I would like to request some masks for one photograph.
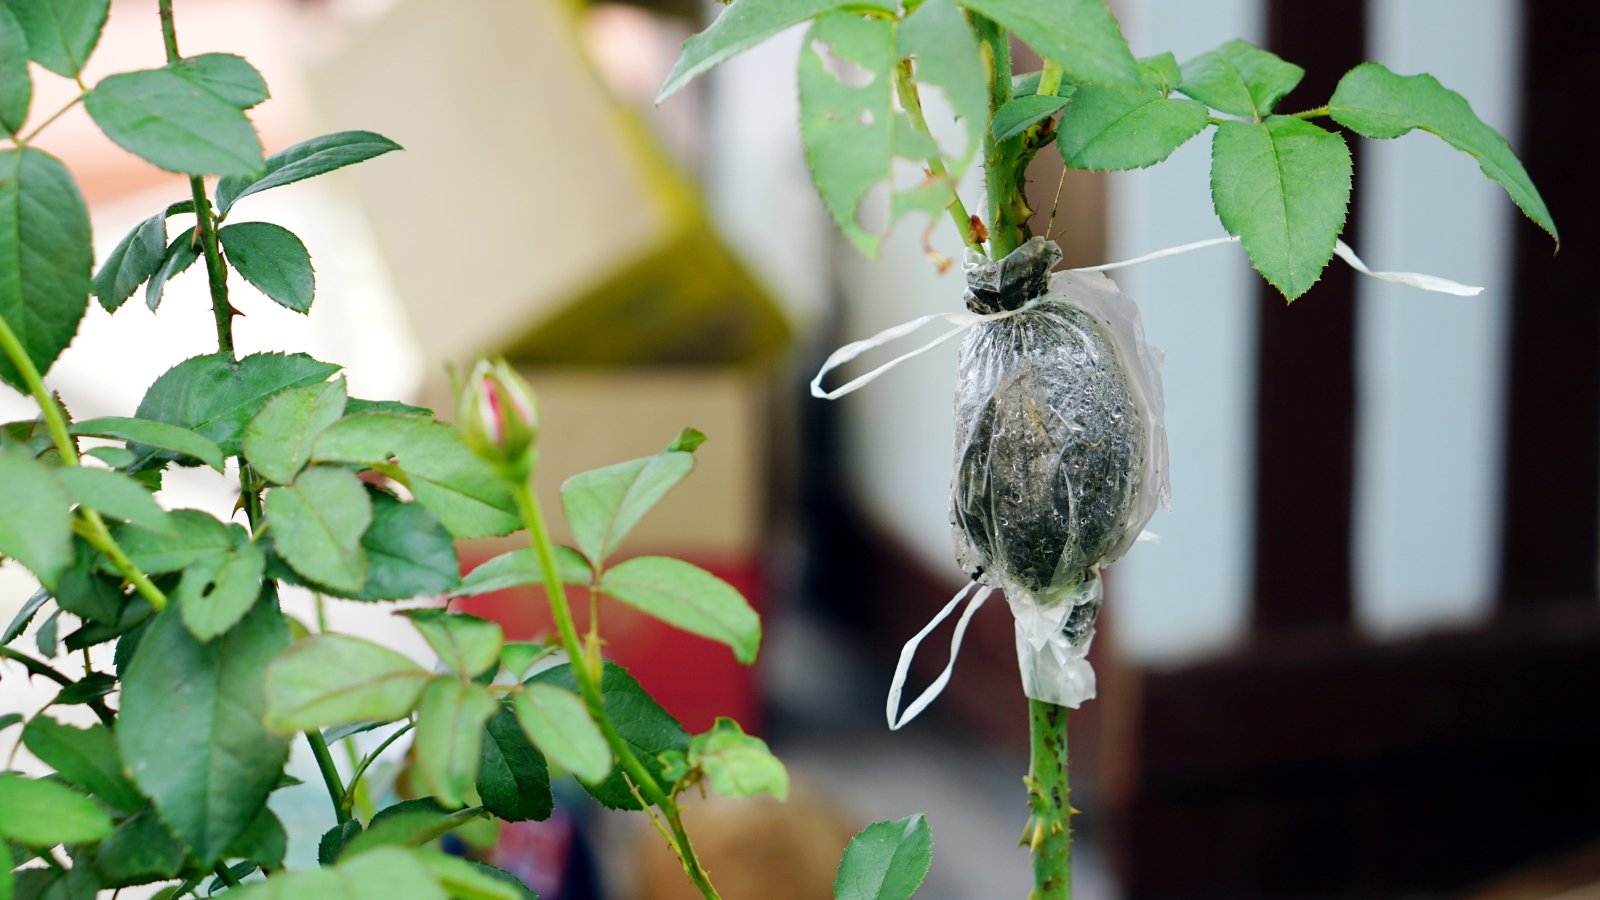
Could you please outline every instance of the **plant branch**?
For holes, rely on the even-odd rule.
[[[347,818],[354,805],[361,780],[365,772],[378,758],[381,754],[399,738],[413,729],[414,723],[410,721],[390,735],[361,759],[352,772],[348,786],[344,791],[341,802]]]
[[[1021,136],[998,142],[990,129],[984,136],[985,181],[990,217],[990,257],[1001,260],[1024,241],[1029,210],[1023,197],[1022,180],[1028,156],[1026,142]],[[981,43],[981,51],[990,75],[990,108],[991,118],[1012,96],[1012,71],[1008,34],[992,20],[974,14],[973,22]]]
[[[603,698],[593,672],[589,671],[538,503],[528,482],[512,483],[519,508],[540,566],[553,618],[586,707],[623,769],[650,803],[657,807],[669,824],[674,837],[673,846],[687,875],[707,900],[721,900],[696,856],[675,802],[663,789],[622,738],[605,712]]]
[[[1027,781],[1032,815],[1023,841],[1030,846],[1033,858],[1035,884],[1030,900],[1071,900],[1070,821],[1072,813],[1068,775],[1067,708],[1030,698],[1030,773]]]
[[[218,863],[213,870],[219,879],[230,888],[237,888],[241,886],[241,882],[233,874],[229,867],[224,863]]]
[[[78,103],[82,102],[87,92],[82,92],[71,101],[51,115],[33,129],[25,136],[16,139],[15,144],[19,147],[25,146],[33,140],[47,127],[74,108]]]
[[[345,790],[327,744],[319,730],[309,730],[304,732],[324,781],[327,792],[334,807],[337,820],[341,824],[351,820],[351,814],[345,802]]]
[[[896,88],[901,104],[913,126],[933,149],[926,158],[928,170],[933,178],[944,181],[949,187],[951,201],[946,208],[957,228],[965,245],[982,256],[985,251],[974,230],[971,217],[957,193],[957,187],[937,149],[924,115],[917,86],[914,80],[912,61],[908,58],[900,60],[895,70]]]

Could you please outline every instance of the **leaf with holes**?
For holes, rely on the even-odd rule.
[[[759,650],[761,629],[759,617],[737,589],[703,569],[681,560],[667,557],[647,556],[629,559],[606,571],[602,577],[600,588],[603,592],[649,615],[690,632],[729,645],[741,663],[753,663]]]
[[[247,177],[231,176],[219,181],[216,192],[216,203],[219,214],[226,214],[237,200],[250,194],[324,174],[402,148],[396,143],[381,135],[363,131],[346,131],[321,136],[299,143],[266,158],[263,174]]]
[[[513,697],[513,710],[525,734],[550,761],[564,768],[584,782],[595,783],[607,777],[612,767],[612,755],[603,735],[590,716],[582,700],[570,691],[547,684],[532,683]]]
[[[260,475],[277,484],[290,484],[308,462],[316,439],[343,414],[347,401],[344,378],[338,378],[328,382],[287,389],[272,397],[250,421],[243,432],[242,449],[245,457]]]
[[[52,156],[31,148],[0,151],[0,261],[0,317],[9,325],[36,368],[44,374],[75,335],[88,303],[92,257],[89,220],[85,204],[70,173]],[[25,392],[27,388],[9,359],[0,354],[0,379]]]
[[[1205,129],[1210,118],[1206,106],[1194,100],[1166,97],[1159,89],[1150,87],[1128,88],[1092,85],[1078,87],[1064,111],[1057,145],[1067,167],[1096,171],[1109,171],[1145,168],[1165,160],[1173,151]]]
[[[248,611],[260,595],[265,568],[265,556],[259,545],[248,541],[240,541],[228,552],[214,552],[201,557],[185,569],[175,593],[184,624],[200,641],[208,641],[226,632]]]
[[[371,502],[358,477],[347,469],[318,465],[302,472],[293,484],[273,488],[266,495],[265,510],[277,550],[295,571],[309,579],[345,591],[359,591],[365,583],[369,563],[360,539],[372,520]]]
[[[68,78],[77,77],[97,44],[108,15],[110,0],[7,0],[7,4],[26,34],[29,57],[50,71]]]
[[[319,635],[302,640],[280,655],[267,670],[265,686],[267,698],[266,722],[272,729],[286,733],[371,720],[387,722],[407,716],[415,707],[422,690],[433,674],[402,654],[368,641],[339,635]]]
[[[874,823],[852,838],[840,862],[834,887],[836,900],[910,900],[925,878],[931,862],[932,836],[924,814],[919,814],[904,819]]]
[[[417,710],[417,726],[413,749],[418,773],[423,783],[441,805],[451,809],[462,807],[476,781],[482,752],[485,723],[499,710],[499,702],[484,686],[447,676],[439,676],[428,683],[422,693]]]
[[[132,780],[153,801],[163,821],[190,847],[202,865],[209,867],[221,859],[227,847],[249,826],[281,775],[288,751],[288,739],[269,732],[262,724],[267,705],[263,684],[267,665],[289,642],[289,628],[269,590],[237,625],[213,641],[202,644],[182,623],[178,609],[170,607],[150,622],[124,675],[117,738]]]
[[[961,128],[964,138],[960,152],[929,148],[944,157],[948,167],[948,178],[943,180],[926,179],[921,185],[897,193],[894,216],[916,208],[938,215],[953,201],[955,188],[981,150],[989,122],[989,100],[986,85],[987,78],[978,41],[966,16],[952,0],[924,0],[900,25],[896,38],[896,57],[913,61],[916,84],[939,90]],[[907,146],[897,146],[897,155],[910,156]],[[907,134],[897,135],[897,144],[909,143]]]
[[[1182,92],[1222,112],[1260,120],[1270,114],[1276,103],[1299,83],[1305,73],[1302,68],[1241,40],[1232,40],[1215,49],[1199,55],[1181,65]]]
[[[302,313],[309,312],[314,292],[314,274],[309,253],[298,237],[281,226],[261,221],[226,225],[217,232],[229,259],[245,280],[276,302],[291,310]]]
[[[1273,116],[1262,123],[1228,122],[1219,126],[1213,139],[1211,178],[1213,204],[1228,233],[1238,236],[1254,267],[1291,302],[1314,284],[1331,257],[1344,222],[1351,188],[1352,159],[1342,137],[1293,117]]]
[[[206,87],[175,63],[162,68],[116,74],[101,80],[85,97],[84,104],[92,119],[108,137],[126,150],[167,171],[197,175],[251,175],[264,167],[259,137],[241,107]]]
[[[1558,231],[1541,196],[1504,137],[1477,117],[1464,97],[1444,87],[1432,75],[1401,76],[1376,63],[1365,63],[1349,71],[1341,80],[1329,102],[1331,118],[1364,136],[1382,139],[1398,137],[1418,128],[1427,131],[1475,159],[1486,177],[1501,185],[1524,213],[1559,242]]]

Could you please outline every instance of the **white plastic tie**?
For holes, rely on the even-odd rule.
[[[951,678],[965,632],[972,618],[994,589],[985,585],[972,595],[970,602],[958,621],[952,637],[949,660],[943,672],[900,714],[899,707],[910,665],[922,641],[939,625],[952,614],[978,583],[969,582],[912,638],[903,646],[888,694],[886,706],[886,717],[890,730],[898,730],[914,719],[938,697]]]
[[[1036,297],[1017,309],[982,315],[965,311],[933,313],[887,328],[868,338],[846,344],[830,355],[810,383],[810,392],[815,398],[831,400],[838,399],[867,385],[901,363],[921,355],[962,334],[976,324],[1008,318],[1034,308],[1039,301]],[[945,321],[955,327],[916,349],[907,352],[832,390],[823,389],[822,382],[829,373],[868,352],[911,334],[933,321]],[[1422,273],[1377,271],[1370,269],[1344,241],[1340,240],[1335,243],[1335,254],[1359,273],[1383,281],[1456,296],[1476,296],[1485,288]],[[1076,272],[1105,272],[1239,241],[1238,237],[1220,237],[1170,247],[1130,259],[1070,270]]]

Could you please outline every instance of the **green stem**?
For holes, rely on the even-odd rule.
[[[995,140],[992,131],[986,131],[984,139],[985,180],[990,216],[990,256],[996,260],[1004,258],[1026,239],[1026,222],[1030,213],[1024,200],[1021,181],[1026,164],[1026,142],[1021,136],[1002,141]],[[973,22],[982,46],[982,52],[990,74],[990,111],[992,116],[1011,98],[1012,74],[1008,33],[991,20],[974,14]]]
[[[1291,117],[1303,119],[1311,119],[1330,115],[1330,106],[1323,106],[1290,114]]]
[[[23,666],[30,674],[46,678],[65,688],[73,686],[78,683],[48,665],[25,654],[7,647],[0,646],[0,659],[9,659]],[[110,725],[115,721],[113,715],[100,699],[95,699],[86,703],[103,723]]]
[[[1072,813],[1068,775],[1067,708],[1030,698],[1030,773],[1027,780],[1032,816],[1023,840],[1031,847],[1035,885],[1030,900],[1071,900],[1070,821]]]
[[[344,800],[346,793],[328,746],[321,733],[315,729],[304,732],[322,775],[326,789],[334,808],[337,820],[341,824],[351,820],[351,814]]]
[[[921,106],[919,92],[913,77],[912,61],[908,58],[900,61],[896,68],[896,88],[902,105],[913,126],[927,141],[930,147],[936,148],[926,158],[927,168],[934,178],[943,180],[949,185],[951,201],[946,208],[957,228],[965,245],[980,255],[984,254],[984,249],[973,228],[972,219],[957,192],[957,185],[950,177],[946,166],[935,145]]]
[[[224,863],[218,863],[213,870],[219,879],[230,888],[241,888],[241,883],[233,874],[229,867]]]
[[[21,147],[28,145],[33,140],[47,127],[71,110],[87,96],[85,92],[80,94],[67,104],[39,124],[26,135],[15,140],[16,146]]]
[[[707,900],[721,900],[697,858],[676,804],[625,742],[605,712],[602,695],[593,675],[585,664],[585,658],[539,505],[528,482],[513,484],[513,491],[541,568],[547,597],[562,645],[566,653],[586,707],[620,764],[648,802],[659,810],[668,823],[674,838],[674,847],[688,877]]]
[[[356,764],[351,775],[348,788],[344,790],[340,804],[348,817],[357,800],[364,773],[382,753],[399,738],[413,729],[415,723],[407,722],[404,726],[398,729],[384,740]]]
[[[1038,96],[1055,96],[1059,90],[1063,77],[1063,71],[1060,66],[1046,60],[1042,65],[1041,76],[1037,90]]]

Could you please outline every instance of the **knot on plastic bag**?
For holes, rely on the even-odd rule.
[[[1057,244],[1035,236],[1002,259],[993,261],[980,257],[970,260],[966,267],[967,288],[964,297],[967,308],[976,314],[987,315],[1018,309],[1030,300],[1046,293],[1051,272],[1062,259],[1062,252]]]

